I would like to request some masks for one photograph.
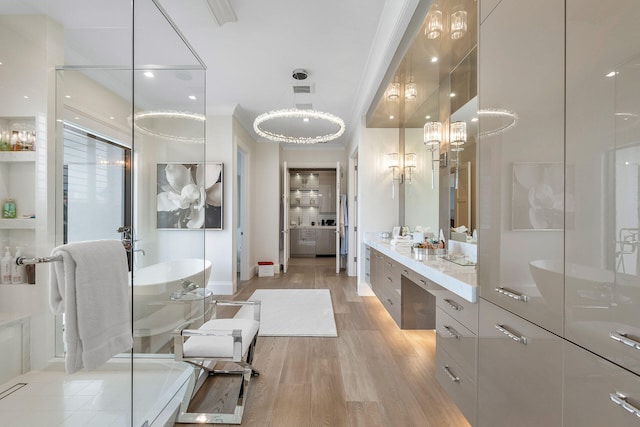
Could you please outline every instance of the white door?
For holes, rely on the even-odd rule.
[[[283,164],[283,172],[282,203],[282,214],[283,218],[282,227],[283,251],[283,273],[286,273],[288,268],[288,262],[290,255],[289,226],[289,186],[290,188],[289,179],[289,173],[286,160]]]
[[[340,249],[341,247],[340,230],[342,226],[343,222],[343,217],[341,216],[343,213],[340,208],[341,202],[340,179],[341,177],[340,162],[337,162],[336,169],[336,186],[335,190],[336,198],[336,211],[339,217],[336,223],[336,231],[335,229],[336,237],[336,273],[340,273],[340,267],[341,253]],[[345,231],[345,238],[346,236],[346,229]]]

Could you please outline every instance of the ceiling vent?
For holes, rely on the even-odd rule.
[[[295,105],[296,109],[303,110],[311,110],[313,109],[313,105],[310,103],[296,103]]]
[[[312,92],[311,87],[310,85],[293,85],[293,92],[296,94],[300,94],[300,93],[304,94],[308,94]]]

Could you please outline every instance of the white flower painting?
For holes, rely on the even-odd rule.
[[[157,165],[157,227],[164,229],[223,229],[223,163],[163,163]]]

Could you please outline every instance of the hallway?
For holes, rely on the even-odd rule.
[[[434,375],[435,335],[433,331],[400,330],[375,297],[361,297],[356,294],[356,277],[347,277],[345,273],[335,274],[335,258],[292,258],[286,275],[262,278],[256,277],[240,285],[236,299],[247,299],[256,289],[295,288],[329,288],[331,292],[339,338],[279,337],[263,337],[259,338],[254,364],[262,374],[253,380],[242,425],[246,426],[299,427],[303,426],[362,427],[386,426],[467,427],[468,423],[437,382]]]

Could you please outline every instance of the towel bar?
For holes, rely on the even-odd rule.
[[[16,258],[16,264],[19,265],[35,264],[52,262],[57,261],[62,261],[62,256],[58,255],[59,256],[39,257],[30,258],[26,257],[20,257]]]

